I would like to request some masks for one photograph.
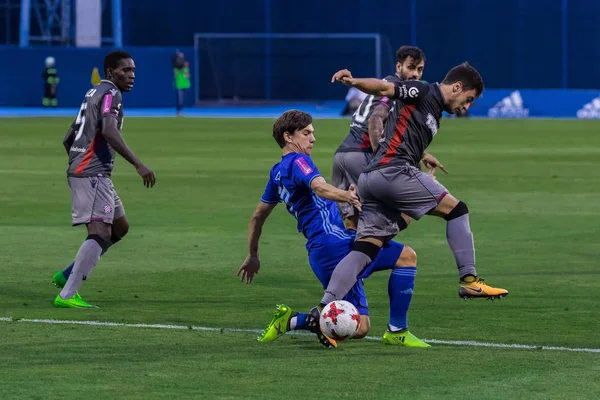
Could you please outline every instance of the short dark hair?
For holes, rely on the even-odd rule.
[[[398,62],[402,63],[409,57],[413,58],[417,63],[421,61],[425,61],[425,55],[423,51],[419,48],[414,46],[401,46],[396,53],[396,58]]]
[[[467,62],[464,62],[450,70],[442,82],[442,84],[450,85],[460,81],[462,84],[463,90],[469,90],[476,89],[476,97],[479,97],[482,93],[484,89],[484,85],[483,80],[478,71]]]
[[[288,110],[279,117],[273,124],[273,137],[282,149],[285,145],[284,133],[288,131],[291,135],[298,130],[304,128],[312,123],[312,116],[308,113],[297,110]]]
[[[121,60],[124,59],[132,58],[128,52],[121,50],[117,50],[109,53],[105,56],[104,61],[104,73],[106,78],[109,67],[113,69],[117,68]]]

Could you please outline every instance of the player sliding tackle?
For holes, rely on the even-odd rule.
[[[298,229],[306,238],[310,265],[322,285],[326,287],[336,265],[351,251],[355,236],[355,231],[345,229],[335,201],[348,203],[360,210],[361,206],[353,185],[347,190],[341,190],[327,183],[310,157],[315,140],[312,118],[309,114],[291,109],[277,119],[273,127],[273,136],[282,150],[282,159],[271,168],[270,176],[263,195],[250,221],[248,231],[248,256],[238,272],[247,283],[251,283],[260,266],[258,246],[264,223],[279,202],[284,202],[289,213],[296,218]],[[383,338],[384,343],[397,344],[413,347],[430,347],[407,330],[407,314],[412,296],[416,271],[416,254],[411,248],[389,240],[378,254],[357,276],[354,283],[346,291],[344,299],[353,304],[360,313],[360,327],[353,338],[361,338],[367,335],[370,325],[367,300],[362,280],[377,271],[392,270],[388,287],[390,299],[390,330],[399,331],[394,334],[387,331]],[[289,330],[308,330],[316,333],[321,343],[327,347],[337,346],[336,342],[320,332],[319,319],[310,314],[298,314],[284,304],[280,304],[275,311],[273,319],[259,338],[261,342],[273,341]]]
[[[459,296],[465,298],[479,297],[486,298],[500,298],[508,294],[507,290],[486,285],[477,275],[475,267],[475,253],[467,205],[450,195],[446,188],[429,175],[417,168],[421,156],[436,135],[443,111],[453,114],[462,110],[466,111],[475,99],[482,94],[484,86],[480,73],[466,62],[453,68],[441,83],[428,84],[416,81],[393,83],[375,79],[357,79],[347,70],[338,71],[332,78],[332,82],[340,82],[371,94],[403,100],[395,104],[400,115],[397,125],[388,124],[376,153],[359,179],[358,190],[361,196],[362,204],[355,244],[352,250],[336,267],[319,306],[312,311],[317,316],[320,309],[333,300],[343,298],[357,280],[360,273],[379,253],[382,247],[407,226],[400,213],[404,213],[417,221],[424,215],[432,215],[446,219],[446,238],[455,258],[459,275]]]

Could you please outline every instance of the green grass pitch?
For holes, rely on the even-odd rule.
[[[124,135],[131,148],[157,173],[157,187],[145,190],[134,169],[118,156],[113,178],[131,225],[129,236],[105,255],[80,291],[85,300],[102,307],[97,310],[64,310],[50,307],[57,291],[50,283],[51,274],[70,263],[85,236],[84,228],[70,228],[70,195],[65,174],[67,160],[61,141],[72,119],[66,118],[0,119],[0,317],[14,318],[0,323],[0,398],[64,399],[91,395],[98,399],[130,398],[135,399],[174,398],[226,399],[269,398],[453,399],[469,397],[491,399],[596,399],[600,390],[600,353],[463,346],[437,344],[427,351],[386,346],[375,340],[343,342],[335,351],[321,349],[313,337],[288,335],[271,344],[257,343],[255,333],[27,323],[16,319],[51,319],[255,329],[266,327],[275,304],[283,302],[302,311],[311,308],[323,292],[308,266],[303,237],[296,230],[296,223],[280,204],[266,224],[261,243],[262,268],[252,285],[241,284],[235,274],[247,254],[247,223],[264,188],[270,167],[281,158],[279,149],[271,136],[271,119],[127,118]],[[600,121],[531,121],[447,120],[429,149],[451,173],[438,179],[469,206],[479,274],[491,284],[507,288],[511,293],[504,301],[462,301],[457,295],[457,269],[446,243],[444,221],[425,217],[397,238],[418,251],[418,274],[409,319],[412,331],[421,338],[600,349],[600,239]],[[333,152],[347,131],[349,120],[315,120],[316,142],[313,157],[326,179],[330,178]],[[365,281],[371,312],[373,336],[382,336],[388,316],[387,274],[378,274]]]

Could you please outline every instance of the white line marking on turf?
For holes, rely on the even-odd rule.
[[[37,323],[57,325],[80,325],[95,326],[118,327],[143,328],[166,329],[203,331],[217,332],[256,333],[261,333],[263,330],[255,329],[222,328],[188,325],[151,324],[137,323],[123,323],[96,321],[74,320],[38,319],[14,319],[11,317],[0,317],[0,321],[5,322],[14,322]],[[433,339],[422,339],[427,343],[459,346],[504,348],[515,349],[531,349],[555,351],[563,351],[593,353],[600,353],[600,348],[574,348],[538,345],[510,344],[469,341],[443,340]],[[303,332],[294,332],[293,335],[307,336],[312,336],[312,334]],[[364,339],[381,341],[381,337],[368,336]]]

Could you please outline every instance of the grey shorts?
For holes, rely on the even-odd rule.
[[[68,183],[71,189],[72,195],[72,226],[87,224],[93,221],[100,221],[108,224],[112,224],[114,220],[126,215],[120,199],[114,188],[112,181],[109,177],[98,176],[96,177],[68,177]]]
[[[339,152],[334,155],[332,174],[332,185],[342,190],[348,190],[351,184],[358,185],[358,179],[361,173],[363,172],[373,155],[371,152]],[[337,203],[341,214],[344,219],[348,218],[358,214],[357,210],[350,203]]]
[[[407,165],[392,166],[364,173],[360,176],[358,188],[361,197],[362,207],[358,227],[357,238],[372,237],[386,237],[390,238],[396,235],[399,231],[398,223],[403,213],[417,220],[437,206],[448,193],[447,189],[431,176],[415,167]]]

